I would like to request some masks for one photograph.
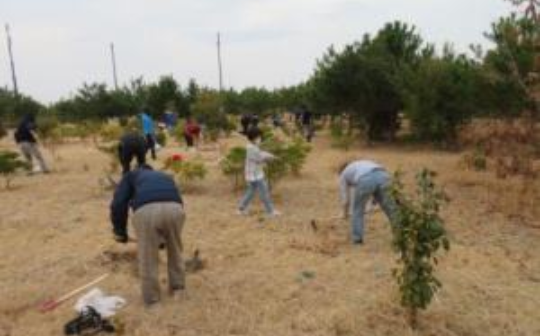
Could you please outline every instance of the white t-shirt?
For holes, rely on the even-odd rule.
[[[248,143],[246,147],[245,175],[246,181],[251,182],[258,181],[264,179],[264,164],[275,157],[271,154],[261,150],[258,146],[252,143]]]
[[[344,169],[340,176],[340,191],[341,199],[344,204],[348,203],[349,199],[349,187],[354,186],[357,184],[361,177],[371,172],[376,169],[384,169],[382,166],[372,161],[366,160],[359,160],[351,163]]]

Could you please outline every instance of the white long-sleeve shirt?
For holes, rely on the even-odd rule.
[[[349,195],[350,197],[349,188],[355,186],[356,186],[361,177],[377,169],[384,169],[382,166],[372,161],[366,160],[359,160],[351,163],[344,169],[340,176],[340,192],[341,200],[344,205],[349,203]]]
[[[267,152],[263,151],[256,145],[250,142],[246,147],[245,175],[246,181],[250,182],[262,180],[265,177],[263,168],[265,163],[266,162],[274,158],[274,155]]]

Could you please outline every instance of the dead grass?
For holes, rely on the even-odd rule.
[[[150,312],[142,307],[137,276],[134,244],[120,245],[112,240],[107,210],[111,195],[98,182],[108,164],[106,157],[90,146],[74,143],[58,146],[57,152],[64,159],[54,164],[55,173],[47,176],[19,176],[14,182],[17,188],[11,192],[0,191],[0,254],[0,336],[40,336],[61,334],[64,324],[74,316],[72,300],[46,315],[37,312],[36,306],[44,300],[59,295],[106,272],[113,273],[100,287],[108,293],[125,297],[129,305],[116,317],[116,323],[124,325],[121,334],[133,336],[141,335],[280,335],[432,335],[437,336],[540,335],[540,234],[538,217],[530,216],[525,222],[508,216],[507,208],[520,209],[522,194],[518,180],[497,181],[492,174],[464,171],[458,168],[460,155],[411,148],[404,150],[383,147],[365,148],[345,153],[331,148],[325,137],[317,139],[305,171],[300,178],[289,179],[278,185],[276,203],[285,216],[274,220],[265,220],[256,215],[246,218],[233,214],[239,195],[231,193],[230,185],[217,168],[218,151],[205,150],[201,155],[209,167],[209,174],[196,193],[185,194],[187,215],[184,240],[187,253],[199,249],[207,264],[203,270],[188,275],[186,299],[174,301],[164,293],[162,306]],[[400,168],[408,172],[409,181],[415,171],[423,166],[436,170],[452,201],[443,211],[452,239],[452,251],[441,260],[439,274],[444,286],[429,310],[420,315],[420,331],[415,333],[407,327],[391,274],[396,259],[390,247],[390,229],[380,211],[369,216],[364,246],[356,247],[348,243],[349,226],[345,222],[328,220],[339,213],[335,165],[353,154],[380,161],[392,169]],[[314,218],[319,230],[314,231],[310,224]],[[159,157],[178,150],[167,148]],[[238,144],[241,140],[234,137],[228,145]],[[11,144],[3,142],[0,146],[13,149]]]

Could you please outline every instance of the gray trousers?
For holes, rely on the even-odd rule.
[[[181,256],[182,248],[181,235],[183,226],[185,219],[185,214],[181,205],[173,202],[158,202],[147,204],[140,208],[134,213],[133,222],[137,232],[138,244],[139,273],[141,278],[142,292],[143,299],[145,304],[150,305],[160,300],[159,276],[158,268],[159,256],[159,243],[164,242],[166,247],[168,272],[169,288],[171,292],[185,288],[185,275]]]
[[[19,142],[19,147],[25,158],[30,164],[33,164],[33,157],[37,160],[42,172],[47,172],[49,171],[47,166],[39,149],[37,144],[36,143],[28,142],[21,142],[20,144]]]

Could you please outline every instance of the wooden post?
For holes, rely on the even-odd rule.
[[[112,63],[113,77],[115,89],[118,90],[118,82],[116,65],[116,61],[114,45],[112,42],[110,45],[111,57]]]
[[[5,27],[7,39],[8,53],[9,53],[10,63],[12,75],[13,87],[13,91],[16,97],[17,95],[18,97],[18,87],[14,60],[12,48],[12,41],[10,33],[10,28],[8,24],[6,24]]]
[[[222,69],[221,50],[221,43],[220,34],[218,31],[217,38],[217,54],[218,60],[219,80],[219,91],[222,92],[223,88],[223,78]]]

